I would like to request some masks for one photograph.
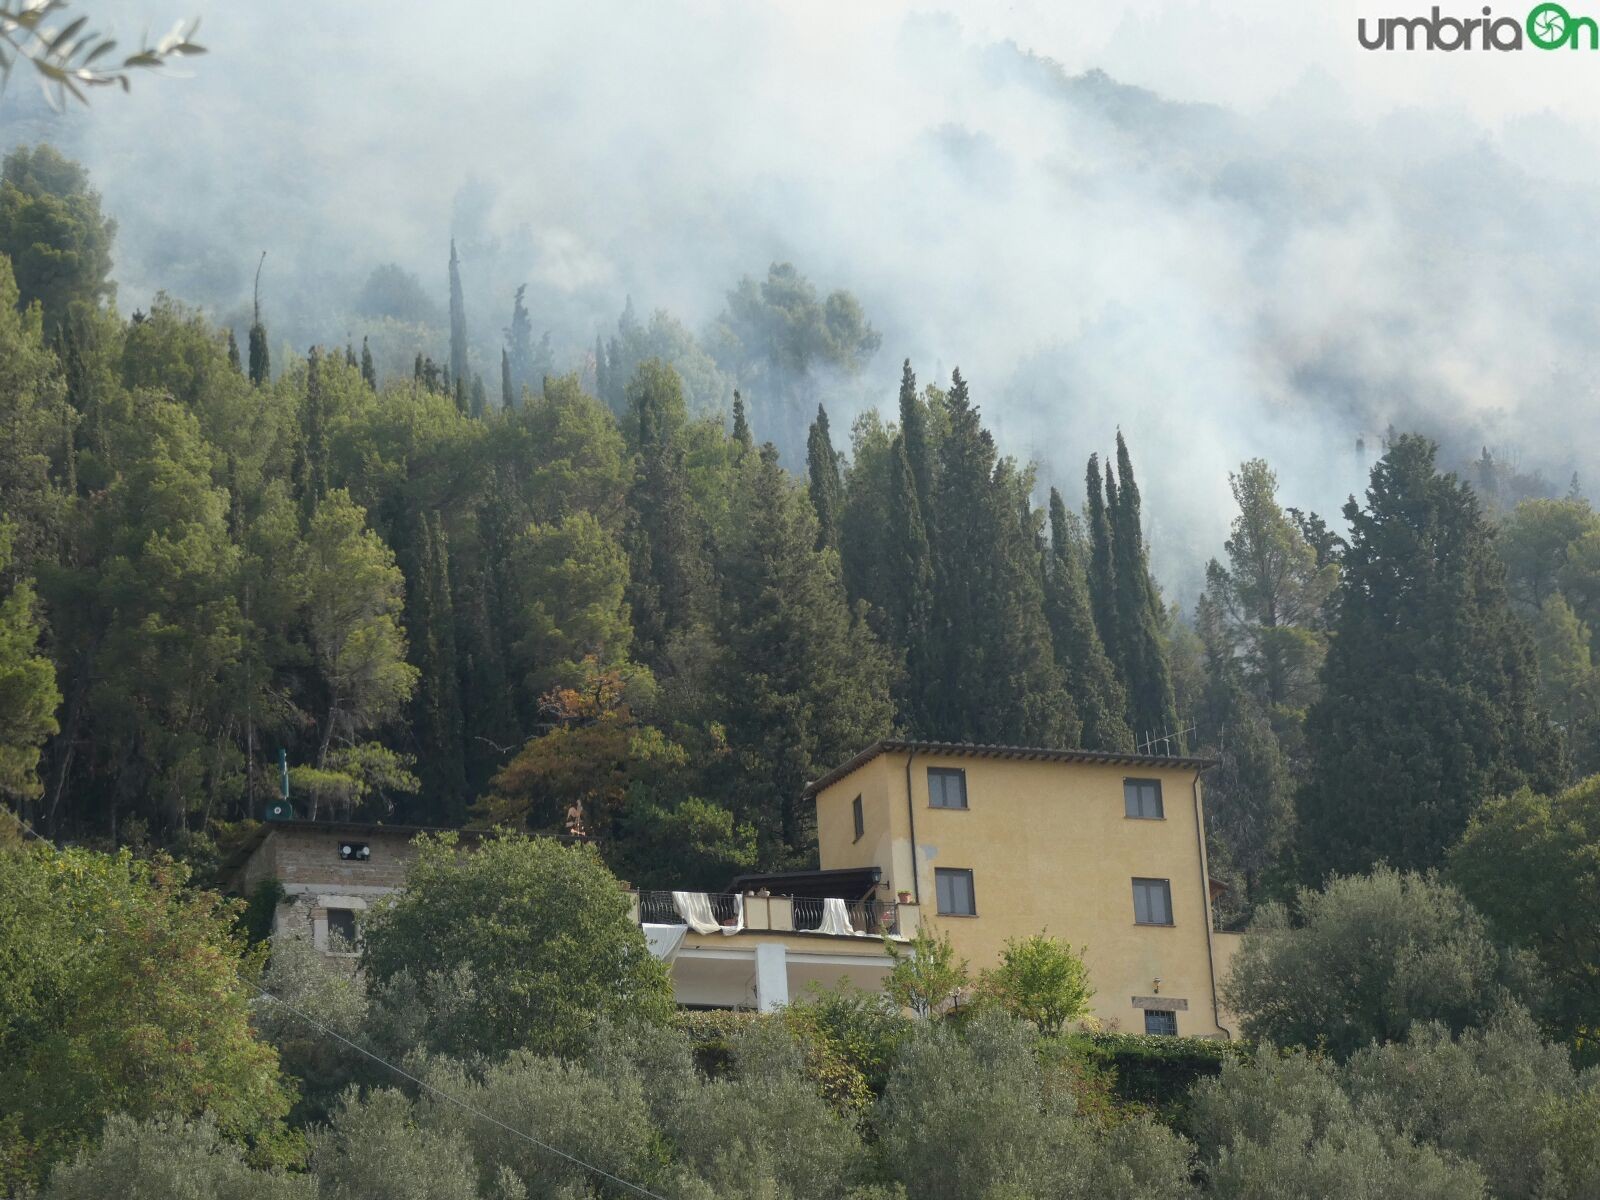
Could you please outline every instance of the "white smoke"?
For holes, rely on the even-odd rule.
[[[374,265],[398,261],[444,298],[448,238],[458,238],[478,361],[493,364],[516,285],[527,281],[536,330],[551,329],[559,362],[574,364],[632,295],[642,315],[662,306],[702,329],[737,278],[790,259],[820,287],[854,290],[885,340],[861,387],[841,390],[829,405],[838,431],[863,401],[891,408],[903,356],[928,380],[959,364],[1003,445],[1077,500],[1086,456],[1124,429],[1138,467],[1159,575],[1185,597],[1226,534],[1229,468],[1258,453],[1279,468],[1283,501],[1329,515],[1354,490],[1390,421],[1440,437],[1453,464],[1488,443],[1561,484],[1598,449],[1594,391],[1596,167],[1591,81],[1600,56],[1369,54],[1355,46],[1355,15],[1390,15],[1410,0],[1307,6],[1130,1],[1093,10],[1042,3],[829,5],[719,0],[431,6],[387,0],[189,5],[170,15],[129,0],[113,12],[168,19],[200,10],[210,53],[182,80],[139,80],[132,96],[98,96],[92,113],[8,123],[10,141],[47,135],[86,161],[120,225],[117,271],[125,310],[162,288],[235,321],[246,311],[257,254],[268,250],[263,300],[276,345],[343,341],[351,300]]]

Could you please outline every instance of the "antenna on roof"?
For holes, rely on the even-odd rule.
[[[1186,726],[1180,721],[1178,729],[1166,728],[1158,737],[1147,731],[1145,739],[1135,747],[1139,753],[1154,756],[1177,756],[1182,754],[1185,739],[1196,732],[1197,727],[1192,721]]]

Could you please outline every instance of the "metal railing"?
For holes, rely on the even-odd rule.
[[[640,920],[645,923],[674,924],[685,924],[684,920],[677,910],[671,891],[641,891],[639,895],[640,905]],[[714,919],[721,923],[728,923],[735,919],[739,911],[736,894],[708,894],[711,911]]]
[[[880,934],[894,934],[898,932],[898,905],[870,900],[847,902],[846,907],[851,928],[857,933]],[[824,900],[819,898],[796,897],[792,899],[795,931],[809,932],[818,930],[823,923]]]
[[[855,932],[876,935],[897,935],[899,931],[899,907],[894,903],[870,899],[846,903],[850,925]],[[639,891],[639,921],[648,924],[686,924],[678,910],[671,891]],[[823,924],[824,899],[818,898],[773,896],[773,900],[786,899],[792,904],[793,932],[817,932]],[[724,924],[731,924],[739,913],[739,896],[729,893],[711,893],[707,895],[714,920]],[[764,903],[765,898],[746,897],[744,901],[747,922],[758,912],[753,906]]]

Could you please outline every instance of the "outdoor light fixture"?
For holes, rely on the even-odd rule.
[[[367,843],[347,842],[341,842],[339,849],[340,860],[349,861],[367,861],[370,857],[370,847]]]

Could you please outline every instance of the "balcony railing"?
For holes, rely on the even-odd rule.
[[[743,901],[744,928],[754,931],[817,933],[824,924],[824,900],[819,898],[780,896],[744,896]],[[870,899],[845,903],[851,929],[856,934],[900,936],[905,923],[900,905]],[[637,919],[644,924],[686,924],[678,910],[671,891],[641,891],[637,894]],[[740,914],[739,896],[729,893],[712,893],[707,895],[713,919],[724,925],[733,924]]]

